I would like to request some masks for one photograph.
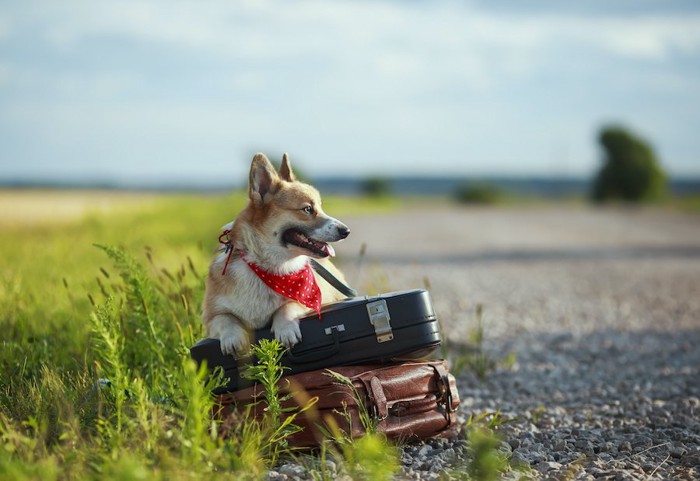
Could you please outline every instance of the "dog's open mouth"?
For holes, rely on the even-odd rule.
[[[294,245],[301,248],[309,251],[316,256],[321,257],[335,257],[335,252],[332,246],[328,243],[313,239],[309,237],[301,231],[296,229],[289,229],[283,233],[283,237],[282,238],[285,243]]]

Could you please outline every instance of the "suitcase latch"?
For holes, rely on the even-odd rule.
[[[390,316],[386,301],[382,299],[368,303],[366,307],[368,312],[371,323],[374,327],[378,343],[381,343],[393,340],[393,334],[390,322]]]
[[[344,332],[345,328],[344,324],[338,324],[340,325],[335,325],[330,327],[326,327],[324,331],[326,335],[330,335],[333,333],[333,329],[334,330],[338,332]]]

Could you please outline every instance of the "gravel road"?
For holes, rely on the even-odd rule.
[[[505,476],[513,480],[525,474],[532,479],[700,479],[700,216],[652,209],[599,209],[588,207],[457,208],[425,206],[399,213],[342,219],[353,229],[350,238],[337,249],[349,281],[366,293],[430,286],[433,301],[451,346],[462,346],[476,327],[476,304],[484,305],[485,349],[494,361],[514,354],[516,362],[490,371],[482,383],[468,369],[458,374],[463,416],[499,409],[511,422],[501,427],[505,437],[500,448],[515,466],[530,466],[524,471],[512,471]],[[436,479],[467,454],[464,442],[433,442],[404,449],[401,479]],[[368,245],[362,263],[357,254],[362,244]]]

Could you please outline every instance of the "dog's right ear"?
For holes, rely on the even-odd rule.
[[[251,168],[249,176],[249,198],[255,205],[259,207],[265,204],[267,196],[273,194],[277,189],[279,182],[279,177],[273,166],[267,157],[261,153],[256,153],[251,164]]]

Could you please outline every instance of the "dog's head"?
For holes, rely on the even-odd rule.
[[[248,247],[256,250],[256,254],[271,263],[281,263],[302,255],[318,258],[322,258],[335,255],[334,249],[329,243],[341,240],[347,237],[350,232],[347,226],[324,213],[319,192],[314,187],[296,180],[288,157],[285,153],[278,173],[264,154],[258,153],[253,158],[250,171],[248,191],[250,200],[249,207],[238,217],[245,222],[236,222],[234,227],[244,229],[243,234]]]

